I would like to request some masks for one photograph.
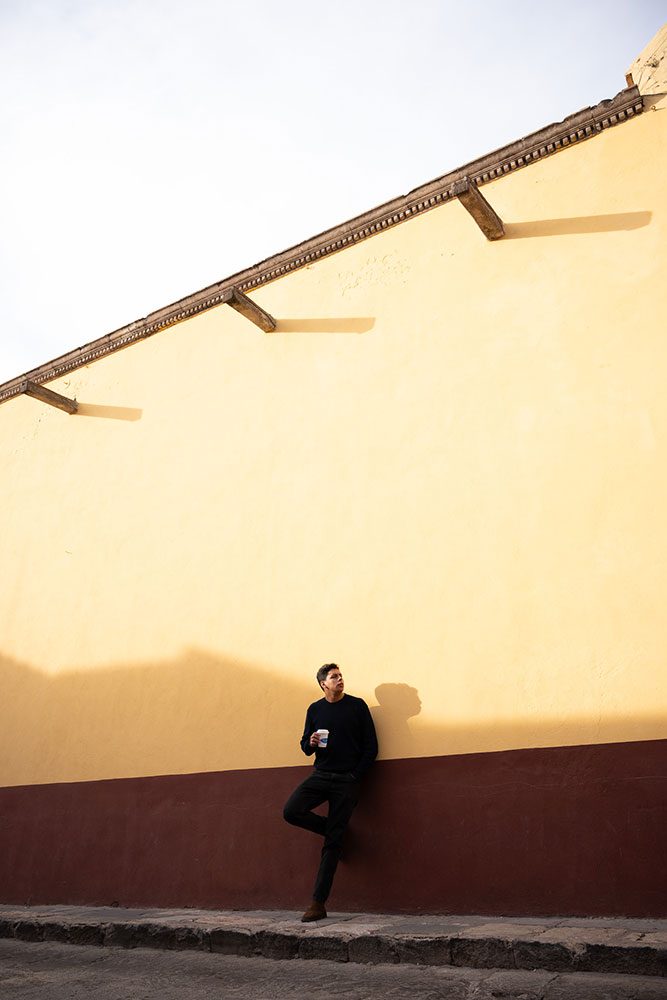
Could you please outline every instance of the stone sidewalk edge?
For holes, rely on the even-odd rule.
[[[384,964],[400,963],[477,968],[542,970],[558,972],[590,972],[662,977],[667,976],[667,948],[654,945],[578,942],[572,944],[496,936],[471,938],[453,934],[431,935],[394,934],[367,932],[356,934],[352,931],[326,933],[323,925],[318,925],[316,934],[260,928],[255,930],[221,925],[204,927],[147,920],[85,920],[72,921],[35,916],[17,918],[0,915],[0,937],[30,942],[55,942],[67,944],[174,950],[197,950],[230,955],[276,959],[314,959],[341,962]]]

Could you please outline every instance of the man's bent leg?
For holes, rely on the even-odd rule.
[[[340,856],[342,839],[358,799],[358,783],[341,776],[330,782],[329,811],[326,823],[325,839],[321,855],[321,860],[314,887],[313,899],[324,904],[329,896],[333,880]]]
[[[323,836],[327,834],[327,818],[312,812],[312,809],[321,804],[328,798],[330,786],[315,774],[310,774],[295,790],[288,799],[283,811],[283,817],[287,822]]]

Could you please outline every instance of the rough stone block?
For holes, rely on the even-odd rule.
[[[59,921],[47,921],[42,923],[44,939],[46,941],[62,943],[69,943],[69,926]]]
[[[255,948],[254,935],[247,931],[243,931],[225,927],[220,927],[210,931],[209,937],[212,951],[222,954],[249,957],[255,954]]]
[[[104,931],[104,945],[109,946],[127,948],[129,949],[138,947],[139,941],[138,928],[136,924],[119,922],[106,925]]]
[[[299,945],[298,957],[304,959],[315,959],[342,962],[349,961],[348,942],[337,937],[322,935],[309,935],[301,938]]]
[[[266,930],[262,930],[255,935],[254,947],[263,957],[273,959],[292,959],[297,957],[299,949],[300,938],[295,934],[277,933]]]
[[[418,964],[438,966],[451,965],[450,940],[446,937],[439,937],[427,938],[425,937],[398,937],[395,941],[395,946],[399,961],[403,963]]]
[[[526,969],[542,969],[559,972],[570,972],[576,969],[576,957],[575,952],[565,945],[558,943],[535,941],[514,941],[512,946],[515,959],[516,967]]]
[[[348,940],[348,954],[350,962],[378,964],[397,964],[400,960],[398,953],[392,941],[386,937],[379,935],[364,935]]]
[[[595,944],[588,944],[583,952],[576,959],[576,970],[583,972],[600,972],[631,975],[667,977],[667,952],[656,948],[636,946],[631,948],[610,946]]]
[[[15,922],[14,927],[14,937],[20,940],[27,941],[42,941],[44,936],[43,926],[39,921],[25,920],[20,920]]]
[[[172,927],[172,936],[169,947],[174,950],[197,950],[210,951],[210,936],[208,932],[201,927],[189,926]]]
[[[104,930],[102,925],[96,924],[80,924],[74,923],[69,925],[67,939],[69,943],[80,945],[89,945],[102,946],[104,942]]]
[[[173,947],[174,933],[174,929],[167,925],[150,922],[144,922],[136,925],[136,946],[149,948],[166,949]]]
[[[506,940],[492,938],[484,939],[471,939],[463,937],[459,937],[450,939],[451,965],[478,968],[496,968],[500,969],[515,968],[515,962],[512,943]]]

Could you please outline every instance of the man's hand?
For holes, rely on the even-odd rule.
[[[310,737],[310,747],[317,747],[320,745],[320,741],[321,737],[319,736],[317,732],[313,732]]]

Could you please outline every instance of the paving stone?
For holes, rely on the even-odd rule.
[[[643,976],[639,977],[632,976],[601,975],[594,973],[558,976],[546,986],[544,992],[544,1000],[594,1000],[667,1000],[667,980]]]
[[[620,926],[627,930],[643,933],[647,933],[653,930],[658,930],[664,927],[665,920],[631,917],[566,917],[557,919],[558,926],[582,928],[586,930],[594,928],[611,929],[616,929]]]
[[[582,948],[591,943],[608,944],[633,945],[639,941],[642,935],[639,931],[629,929],[618,925],[604,927],[592,926],[566,926],[545,930],[535,939],[541,942],[556,942],[570,945],[573,949]]]
[[[466,938],[496,938],[509,941],[515,939],[540,938],[547,930],[543,924],[529,923],[521,923],[509,921],[487,922],[467,928],[464,933]]]
[[[507,970],[493,973],[476,985],[469,995],[469,1000],[500,1000],[506,998],[514,1000],[542,1000],[546,987],[554,978],[554,974],[547,972],[531,972],[523,970]]]

